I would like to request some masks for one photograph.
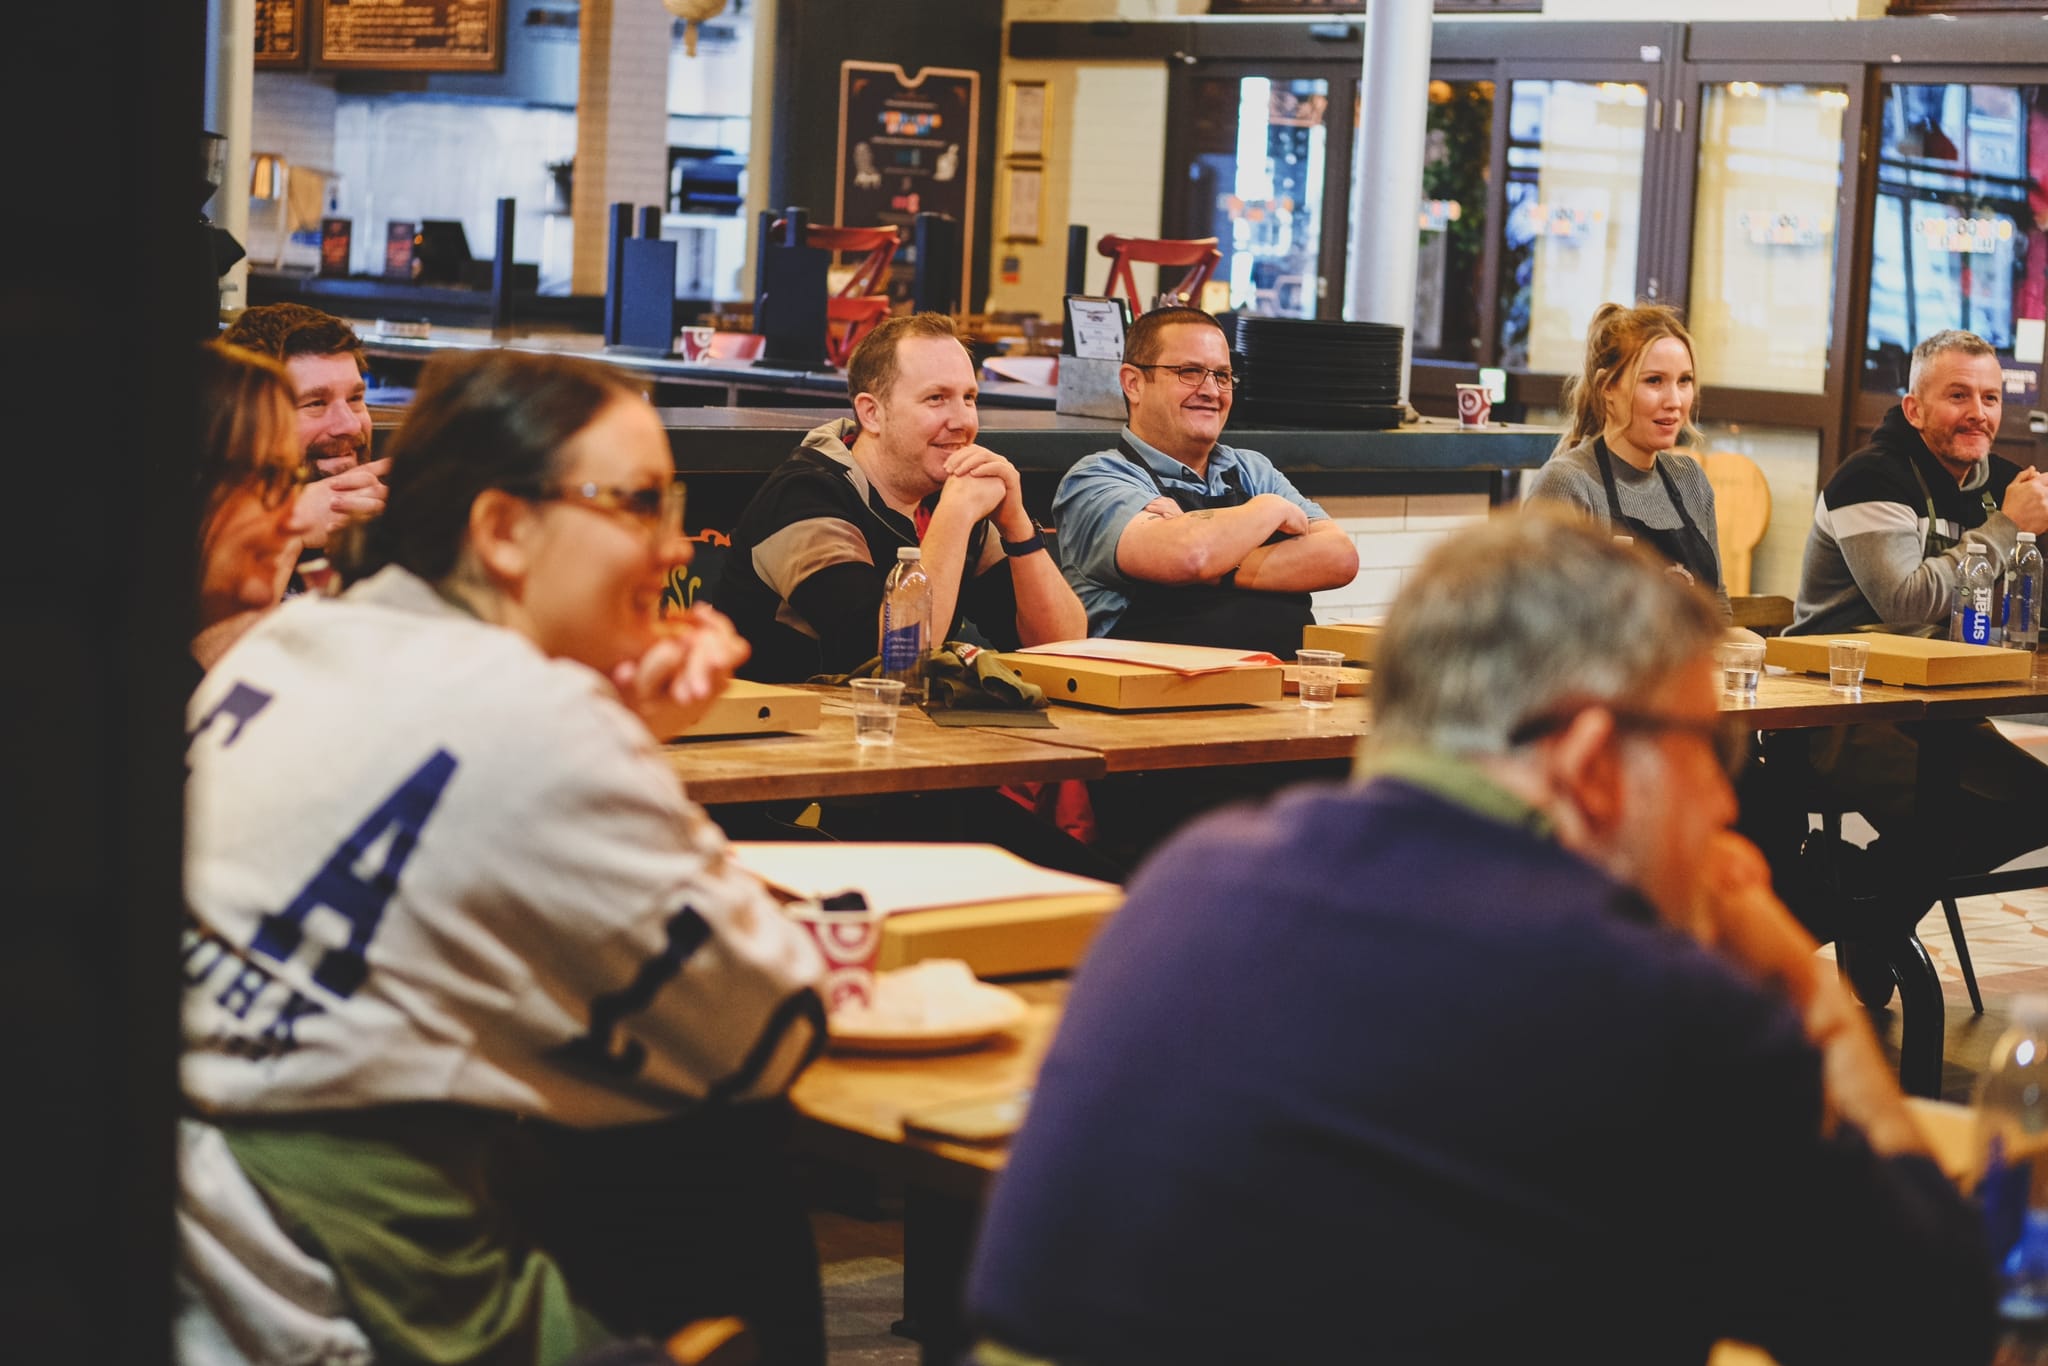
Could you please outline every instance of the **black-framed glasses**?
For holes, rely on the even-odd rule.
[[[1213,379],[1220,391],[1228,392],[1236,386],[1238,380],[1231,370],[1215,369],[1193,363],[1171,366],[1160,363],[1148,364],[1133,363],[1133,367],[1145,371],[1166,370],[1173,374],[1185,388],[1198,389],[1206,379]]]
[[[674,480],[667,483],[631,487],[603,485],[594,481],[564,482],[507,489],[532,501],[563,501],[621,515],[641,524],[656,544],[682,535],[686,488],[682,481]]]
[[[1597,705],[1608,712],[1618,733],[1651,734],[1669,732],[1690,733],[1708,744],[1722,768],[1732,781],[1747,766],[1754,729],[1743,721],[1740,713],[1728,713],[1712,719],[1680,717],[1597,702],[1587,702],[1546,712],[1520,722],[1508,735],[1509,745],[1517,747],[1566,729],[1580,713]]]

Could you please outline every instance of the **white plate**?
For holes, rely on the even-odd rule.
[[[940,1026],[907,1027],[863,1020],[843,1013],[830,1018],[831,1047],[838,1051],[871,1053],[918,1054],[962,1050],[982,1044],[1020,1023],[1027,1015],[1027,1004],[1013,992],[984,983],[978,998],[987,1002],[987,1008],[966,1019],[956,1018]]]

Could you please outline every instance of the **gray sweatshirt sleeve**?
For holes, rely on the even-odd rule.
[[[1528,490],[1526,500],[1558,502],[1577,508],[1602,525],[1610,524],[1604,490],[1596,473],[1582,460],[1574,458],[1576,451],[1554,454],[1537,473]]]
[[[1888,502],[1860,503],[1834,514],[1836,538],[1849,571],[1882,622],[1936,624],[1947,622],[1960,578],[1961,545],[1922,559],[1923,533],[1916,511],[1908,505]],[[2018,529],[2003,513],[1992,513],[1974,533],[1985,542],[1996,573],[2004,573]]]

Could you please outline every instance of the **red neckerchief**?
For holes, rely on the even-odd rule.
[[[921,544],[930,523],[937,500],[937,494],[919,502],[913,510],[912,518],[914,530],[917,540]]]

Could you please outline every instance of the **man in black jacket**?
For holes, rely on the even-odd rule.
[[[1995,348],[1971,333],[1950,329],[1928,336],[1914,350],[1907,395],[1884,418],[1870,444],[1842,464],[1817,501],[1791,634],[1831,634],[1865,629],[1945,636],[1956,594],[1966,535],[1979,540],[2001,574],[2012,561],[2018,532],[2048,533],[2048,478],[1991,454],[2002,416],[2003,374]],[[2006,740],[1987,721],[1971,724],[1867,725],[1781,734],[1767,751],[1766,769],[1783,759],[1810,763],[1832,803],[1859,812],[1881,835],[1869,864],[1849,872],[1850,891],[1886,900],[1910,928],[1934,902],[1940,876],[1989,870],[2048,841],[2048,768]],[[1935,744],[1958,765],[1957,787],[1938,813],[1922,813],[1918,801],[1923,742]],[[1885,966],[1851,941],[1849,967],[1865,1001],[1877,1005],[1892,992]],[[1822,937],[1852,926],[1828,925],[1829,898],[1803,899],[1794,891],[1793,901]],[[1795,842],[1806,826],[1802,808],[1796,815]],[[1868,926],[1857,916],[1852,941]],[[1745,810],[1745,828],[1760,818]],[[1939,831],[1922,817],[1940,817]]]
[[[1085,637],[1088,622],[1023,504],[1018,472],[1007,459],[978,445],[978,387],[971,359],[946,316],[926,313],[886,320],[864,339],[849,361],[848,386],[855,416],[820,425],[766,480],[733,529],[728,563],[712,596],[754,649],[742,676],[770,682],[800,681],[818,673],[848,673],[877,654],[879,605],[899,548],[919,545],[932,589],[931,645],[951,637],[969,620],[989,642],[1004,648]]]

